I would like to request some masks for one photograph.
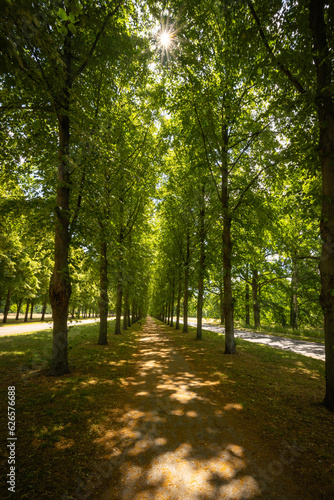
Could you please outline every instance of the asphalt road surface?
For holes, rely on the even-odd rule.
[[[8,335],[26,333],[52,329],[53,325],[52,322],[43,323],[39,322],[34,323],[0,325],[0,337]],[[76,321],[68,321],[69,326],[81,324],[92,323],[99,321],[99,318],[91,318],[89,319],[84,319]],[[108,319],[113,319],[112,317]]]
[[[301,340],[293,339],[271,335],[246,331],[235,330],[235,337],[251,342],[268,345],[268,346],[290,351],[299,354],[325,361],[325,345],[317,342],[310,342]],[[224,327],[216,326],[204,323],[202,324],[203,328],[212,331],[224,334]],[[196,326],[196,321],[188,321],[188,324],[192,326]]]

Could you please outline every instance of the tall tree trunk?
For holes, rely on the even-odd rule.
[[[70,196],[71,190],[70,167],[70,104],[72,81],[72,61],[71,34],[69,31],[64,40],[64,52],[63,56],[65,77],[64,86],[62,90],[62,101],[56,103],[56,108],[58,120],[59,144],[58,151],[58,171],[56,201],[55,247],[54,268],[50,283],[49,296],[53,314],[53,346],[51,363],[49,372],[49,376],[60,376],[69,372],[68,359],[68,331],[67,327],[68,309],[71,292],[71,284],[69,270],[70,226]]]
[[[41,321],[44,321],[46,312],[47,305],[48,293],[46,293],[44,299],[43,306],[42,310]]]
[[[123,320],[123,330],[126,331],[128,326],[128,295],[127,286],[125,286],[124,301]]]
[[[292,260],[292,268],[291,291],[290,314],[290,325],[293,329],[293,330],[297,329],[298,323],[298,297],[297,293],[298,289],[298,273],[297,260],[295,256]]]
[[[197,311],[197,322],[196,339],[202,339],[202,322],[203,306],[204,286],[205,264],[205,210],[204,187],[202,190],[203,199],[202,197],[202,205],[199,214],[200,219],[199,222],[199,232],[200,250],[199,269],[198,290]]]
[[[177,307],[176,310],[176,322],[175,329],[177,329],[177,331],[180,327],[180,322],[179,324],[180,317],[181,301],[182,283],[182,277],[180,276],[179,275],[178,286]]]
[[[170,319],[171,309],[171,305],[170,296],[168,299],[168,305],[167,320],[167,324],[170,325]]]
[[[121,334],[121,324],[122,304],[123,289],[122,278],[122,274],[119,272],[117,284],[116,297],[116,317],[115,328],[115,332],[116,336]]]
[[[17,307],[16,320],[19,320],[19,317],[22,304],[23,299],[22,298],[20,299],[19,300],[17,304]]]
[[[322,250],[319,268],[321,276],[321,292],[320,301],[324,314],[325,342],[325,352],[326,392],[324,400],[324,404],[329,410],[334,411],[334,298],[333,294],[334,286],[334,139],[334,112],[332,70],[332,58],[330,53],[326,36],[326,28],[324,11],[326,0],[310,0],[309,7],[309,23],[313,36],[314,51],[313,56],[316,68],[317,82],[317,90],[316,103],[318,114],[320,130],[318,151],[322,172],[322,207],[320,229],[322,242]]]
[[[321,286],[320,303],[324,313],[326,392],[324,400],[324,404],[329,410],[334,411],[334,297],[332,293],[334,286],[334,140],[334,112],[332,74],[333,64],[327,40],[327,29],[325,19],[325,6],[329,5],[328,0],[309,0],[309,27],[312,33],[313,41],[313,58],[316,70],[317,90],[314,103],[317,109],[319,126],[319,144],[318,150],[322,173],[322,206],[320,228],[322,243],[322,248],[319,266],[321,278]],[[265,39],[265,35],[251,2],[247,2],[249,6],[267,50],[278,68],[287,76],[301,94],[306,94],[305,90],[277,59],[274,55]]]
[[[4,309],[3,318],[3,323],[7,323],[7,319],[10,307],[11,289],[12,288],[9,288],[7,294],[6,301]]]
[[[107,248],[107,243],[104,235],[101,236],[100,253],[100,292],[99,309],[100,319],[99,332],[98,345],[107,345],[108,343],[107,337],[108,315],[108,271]]]
[[[252,272],[252,291],[253,307],[254,321],[254,325],[255,329],[259,328],[260,326],[260,307],[258,295],[259,288],[258,283],[258,273],[257,269],[253,269]]]
[[[222,150],[222,163],[221,172],[222,176],[221,185],[221,196],[223,223],[222,244],[223,248],[224,304],[225,339],[225,354],[235,354],[236,350],[235,347],[233,309],[232,284],[231,272],[232,266],[231,260],[232,256],[232,247],[231,232],[232,220],[230,212],[229,203],[228,176],[229,172],[228,167],[228,159],[227,155],[228,147],[228,130],[226,124],[224,124],[224,115],[225,111],[223,106],[222,111],[222,139],[223,143]]]
[[[225,329],[225,354],[234,354],[235,352],[234,323],[233,318],[233,299],[232,295],[231,262],[232,245],[231,238],[231,220],[230,216],[225,214],[224,216],[223,239],[223,256],[224,278],[224,307]]]
[[[174,309],[175,291],[175,279],[173,276],[172,286],[171,303],[171,315],[170,326],[173,327],[174,325],[173,319],[174,317]]]
[[[58,117],[59,127],[58,177],[56,205],[55,246],[54,268],[51,280],[49,292],[50,303],[53,311],[53,347],[51,364],[49,372],[49,376],[59,376],[69,372],[68,359],[68,332],[67,328],[68,308],[71,292],[71,286],[69,270],[69,258],[70,236],[69,228],[70,218],[70,181],[69,158],[70,128],[69,109],[70,85],[68,84],[64,91],[65,96],[62,105],[63,110]],[[69,40],[65,45],[64,58],[69,79],[71,62]]]
[[[135,322],[135,301],[136,300],[132,299],[131,309],[132,313],[132,319],[131,321],[133,325]]]
[[[131,327],[131,321],[130,306],[130,298],[128,298],[127,316],[128,327]]]
[[[250,293],[248,279],[249,281],[249,267],[247,263],[246,265],[246,273],[245,280],[246,278],[245,291],[245,322],[248,327],[250,324]]]
[[[245,290],[245,319],[246,325],[250,326],[250,306],[249,302],[250,298],[249,287],[249,285],[246,281]]]
[[[33,319],[34,301],[33,299],[31,302],[30,315],[30,319]]]
[[[30,301],[28,300],[26,304],[26,309],[25,313],[24,322],[27,322],[28,320],[28,315],[29,311]]]
[[[183,333],[188,333],[188,287],[189,275],[190,253],[190,238],[189,229],[187,232],[186,254],[186,258],[184,266],[184,290],[183,313]]]
[[[224,323],[224,293],[223,282],[220,281],[219,284],[219,299],[220,317],[220,324],[223,325]]]

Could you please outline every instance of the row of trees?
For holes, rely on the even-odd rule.
[[[320,209],[315,193],[319,188],[319,179],[314,176],[309,178],[297,176],[290,172],[289,177],[282,178],[275,191],[263,178],[252,185],[240,208],[244,208],[242,215],[234,218],[231,234],[233,245],[231,264],[231,276],[233,295],[233,316],[248,325],[252,322],[258,328],[263,315],[267,323],[275,323],[296,329],[299,324],[318,326],[322,324],[322,315],[319,301],[320,279],[318,269],[320,250],[317,222]],[[222,249],[222,224],[211,179],[203,164],[194,165],[190,158],[184,156],[181,170],[181,157],[170,159],[170,171],[161,186],[157,222],[160,231],[159,253],[155,275],[155,290],[152,307],[153,315],[173,324],[173,316],[179,316],[180,306],[184,319],[183,331],[187,331],[188,309],[190,315],[198,317],[198,338],[201,334],[202,307],[206,309],[206,315],[218,317],[224,325],[224,273]],[[285,190],[285,197],[280,195]],[[174,143],[173,154],[176,148]]]
[[[267,288],[275,292],[264,297],[275,321],[287,322],[286,309],[288,304],[291,325],[296,328],[299,317],[315,322],[321,318],[316,298],[321,285],[321,307],[325,318],[326,364],[326,394],[324,403],[329,408],[334,409],[334,369],[333,288],[334,278],[333,239],[333,115],[332,65],[333,33],[333,7],[324,1],[270,2],[241,2],[237,5],[227,2],[187,2],[186,6],[174,2],[171,17],[179,19],[173,26],[173,49],[168,64],[166,103],[172,122],[170,133],[171,165],[165,180],[166,192],[161,203],[162,233],[161,254],[153,306],[155,314],[172,322],[173,313],[178,319],[181,293],[184,312],[184,331],[186,331],[189,293],[197,298],[197,337],[201,338],[201,320],[205,293],[219,296],[221,314],[225,327],[225,354],[235,353],[234,315],[244,309],[245,322],[250,323],[249,298],[251,287],[255,326],[260,324],[260,293]],[[316,268],[320,260],[320,277]],[[239,297],[244,286],[244,299]],[[320,220],[321,235],[317,229]]]
[[[138,23],[144,11],[131,2],[80,2],[76,0],[42,3],[37,10],[31,2],[5,2],[1,13],[3,58],[1,107],[3,115],[1,126],[2,143],[7,145],[2,151],[2,171],[3,191],[1,224],[7,229],[9,245],[5,237],[1,243],[1,290],[8,296],[15,290],[25,297],[22,282],[30,286],[31,280],[22,274],[22,259],[31,257],[27,271],[33,274],[36,282],[30,296],[36,296],[41,286],[48,290],[53,316],[53,350],[50,375],[61,375],[69,371],[67,352],[67,323],[69,308],[84,303],[82,294],[87,294],[86,303],[93,304],[99,294],[100,326],[99,344],[107,343],[107,315],[109,307],[108,292],[116,287],[116,333],[120,333],[120,320],[122,309],[129,322],[138,318],[146,308],[150,251],[148,222],[151,216],[151,195],[155,185],[156,159],[158,152],[155,117],[156,113],[150,94],[152,79],[148,66],[151,52],[145,31],[147,27]],[[45,275],[45,283],[37,274],[36,263]],[[17,221],[27,222],[22,233]],[[10,254],[9,246],[13,247],[18,257]],[[19,235],[20,247],[16,245],[15,235]],[[50,280],[50,259],[53,260]]]
[[[255,325],[260,324],[260,299],[273,320],[297,325],[299,321],[318,322],[321,314],[315,298],[321,286],[321,305],[325,320],[326,362],[326,406],[334,410],[334,242],[333,90],[332,86],[333,6],[324,0],[272,1],[173,0],[168,3],[125,0],[94,3],[78,0],[42,3],[38,11],[27,0],[6,1],[2,10],[2,51],[1,142],[7,146],[1,153],[3,187],[1,225],[6,228],[1,249],[2,295],[8,295],[10,288],[22,290],[18,272],[7,273],[11,262],[18,270],[27,254],[38,267],[31,272],[41,284],[42,259],[53,258],[49,294],[54,319],[51,375],[67,373],[67,318],[71,301],[77,296],[75,274],[86,261],[85,277],[92,284],[91,297],[99,295],[100,325],[99,343],[105,343],[110,289],[115,291],[116,333],[120,333],[122,311],[124,328],[131,308],[139,314],[146,312],[150,290],[149,279],[154,254],[151,311],[171,321],[175,310],[177,327],[182,309],[186,331],[189,301],[196,297],[197,335],[200,339],[203,305],[210,295],[218,298],[220,314],[225,326],[225,353],[234,354],[234,316],[243,314],[249,323],[249,298],[252,294]],[[159,16],[169,32],[161,39],[159,55],[154,37]],[[15,243],[17,234],[31,250],[24,252]],[[153,253],[153,232],[157,243]],[[316,268],[320,260],[320,277]]]

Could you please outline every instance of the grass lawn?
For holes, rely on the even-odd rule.
[[[7,386],[16,386],[16,498],[25,499],[44,499],[48,498],[61,499],[66,493],[70,495],[93,479],[99,466],[99,462],[104,456],[102,447],[94,442],[101,436],[100,423],[112,427],[111,411],[123,405],[128,396],[125,379],[131,375],[133,355],[137,348],[137,339],[140,326],[136,325],[118,337],[113,334],[113,321],[108,324],[109,338],[109,346],[100,346],[96,345],[99,325],[80,325],[70,328],[69,337],[69,360],[71,373],[60,378],[46,377],[47,365],[51,355],[51,332],[44,331],[20,335],[2,337],[0,341],[1,347],[1,357],[0,372],[3,403],[7,398]],[[6,442],[6,431],[1,441],[2,450],[0,468],[8,473]],[[0,494],[0,498],[11,498],[4,480],[2,474]],[[7,429],[7,412],[4,403],[2,408],[0,425],[2,429]]]
[[[217,390],[222,392],[233,405],[241,411],[234,411],[235,426],[248,434],[251,439],[270,446],[272,450],[279,450],[287,444],[295,452],[291,466],[297,479],[308,487],[316,499],[334,499],[334,414],[328,411],[320,404],[324,397],[325,379],[324,362],[289,352],[237,339],[237,356],[224,356],[224,335],[203,330],[203,340],[197,341],[195,337],[195,328],[189,327],[189,333],[185,334],[159,322],[189,362],[199,372],[203,378],[219,380]]]

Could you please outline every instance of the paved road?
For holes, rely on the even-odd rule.
[[[52,322],[42,323],[37,322],[37,323],[16,324],[12,324],[0,326],[0,337],[15,334],[19,334],[51,329],[53,325]],[[85,319],[74,321],[69,320],[68,324],[71,326],[80,324],[93,323],[99,321],[99,318],[92,318],[88,319]],[[108,318],[110,320],[114,318]]]
[[[257,343],[268,345],[268,346],[290,351],[317,359],[325,361],[325,345],[317,342],[310,342],[269,335],[247,331],[235,330],[235,337],[244,339],[244,340]],[[221,327],[203,323],[203,328],[211,331],[218,332],[223,334],[225,330]],[[192,326],[196,326],[196,321],[189,321],[188,324]]]

